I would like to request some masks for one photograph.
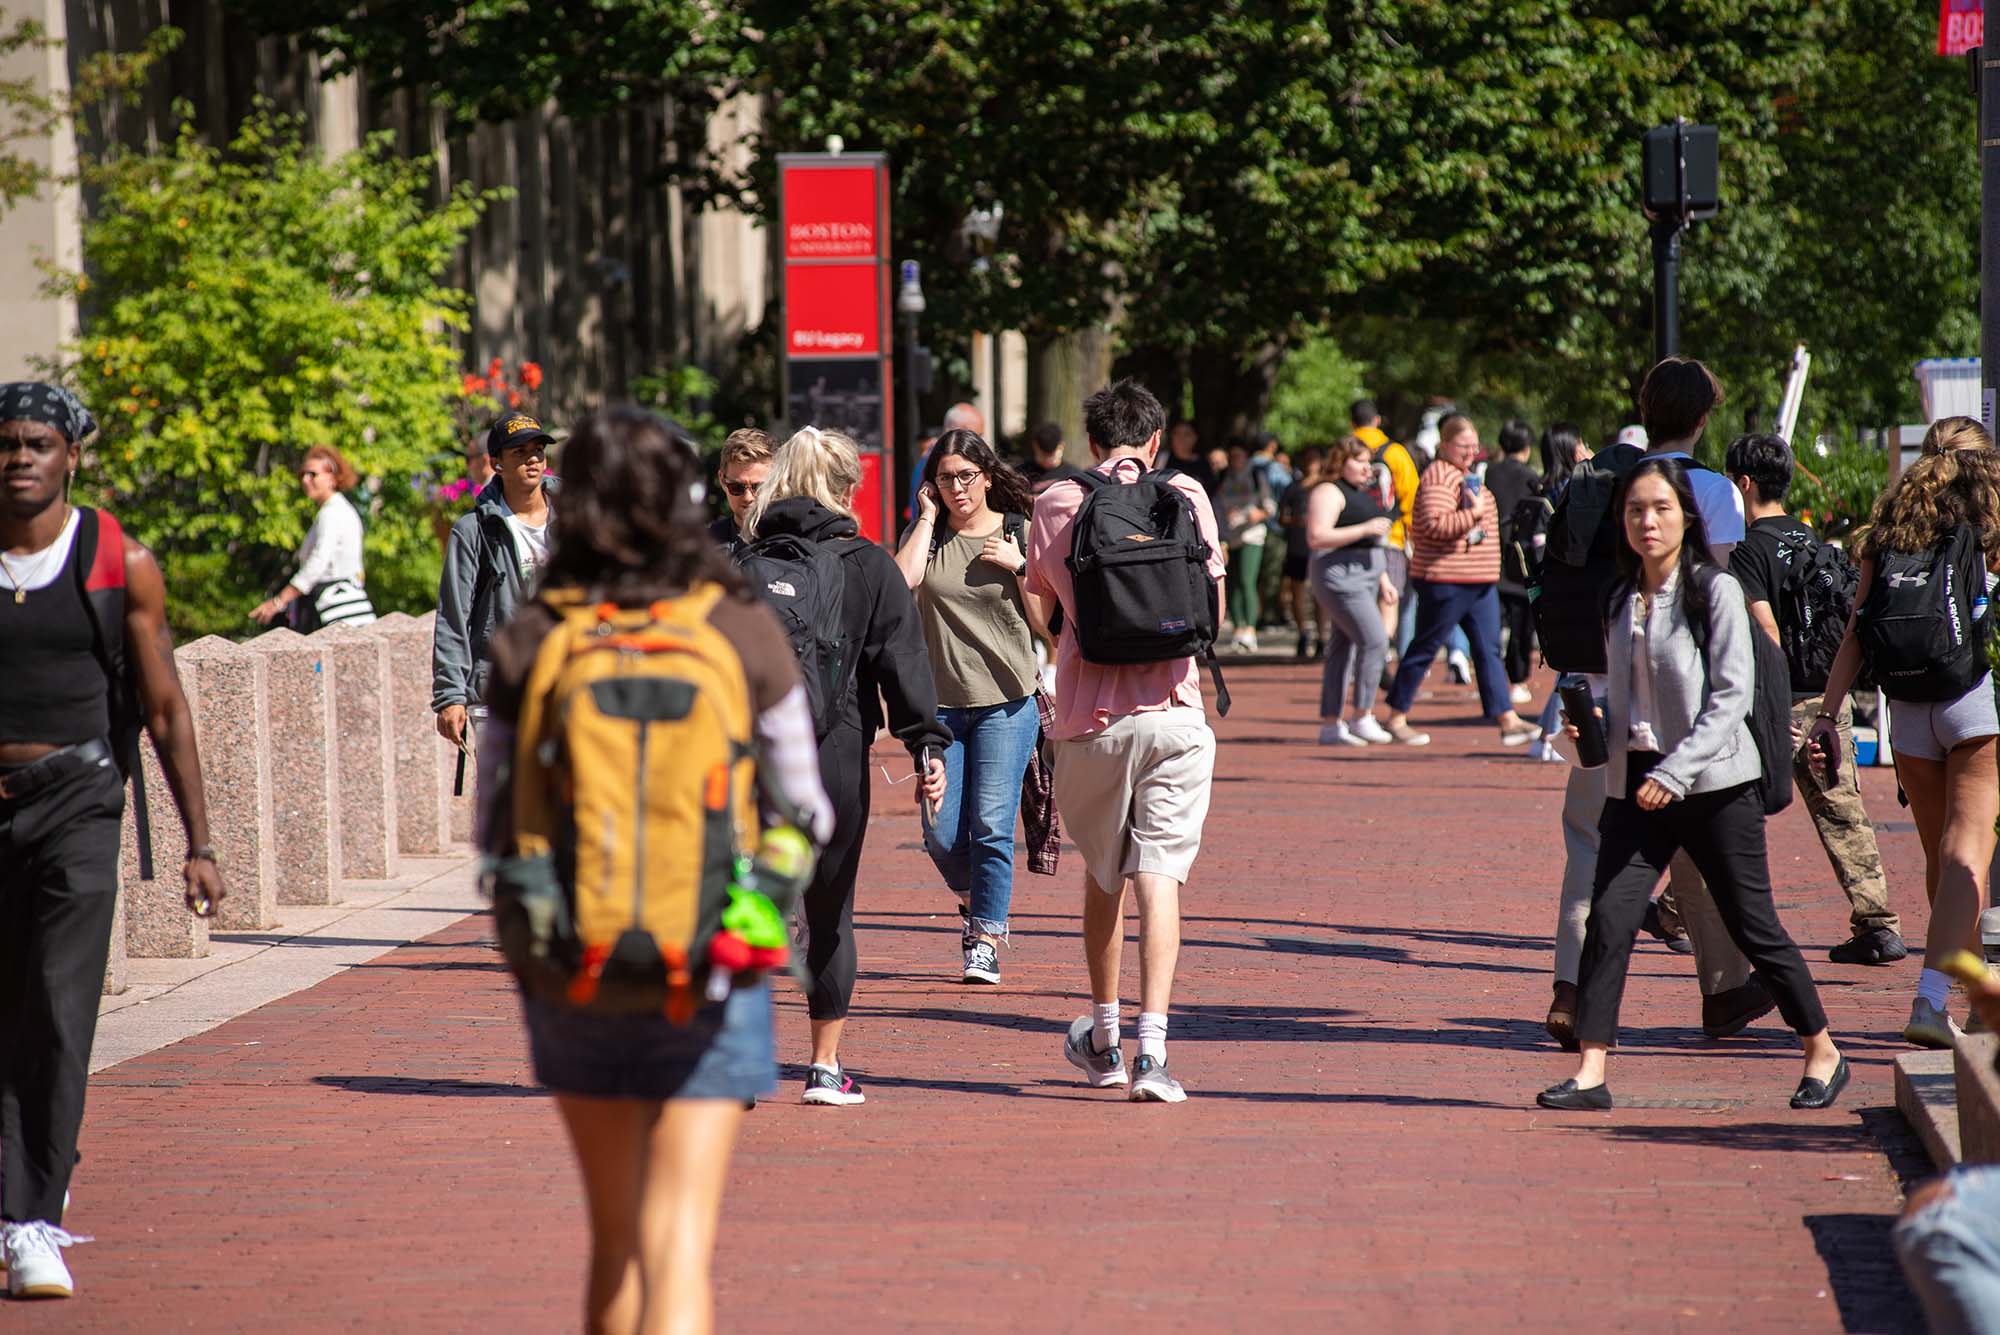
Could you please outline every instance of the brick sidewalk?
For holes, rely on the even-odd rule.
[[[1900,1329],[1910,1304],[1886,1247],[1907,1143],[1892,1112],[1889,1069],[1917,963],[1878,971],[1827,964],[1824,949],[1845,935],[1845,907],[1798,807],[1774,821],[1773,860],[1784,919],[1804,946],[1857,1080],[1831,1115],[1789,1111],[1797,1047],[1773,1016],[1741,1040],[1703,1042],[1687,962],[1648,942],[1635,958],[1612,1115],[1549,1115],[1531,1097],[1569,1068],[1544,1035],[1563,769],[1503,753],[1464,689],[1443,688],[1417,714],[1437,739],[1429,750],[1330,754],[1312,745],[1316,674],[1288,666],[1236,671],[1207,843],[1186,901],[1185,946],[1170,1038],[1190,1103],[1141,1107],[1080,1087],[1059,1055],[1060,1031],[1086,1004],[1075,917],[1080,871],[1021,881],[1002,990],[957,986],[957,921],[919,848],[907,785],[879,791],[860,907],[863,977],[845,1055],[871,1097],[856,1111],[799,1107],[794,1084],[750,1117],[732,1177],[718,1268],[720,1327],[731,1331],[1001,1329],[1543,1329],[1565,1322],[1632,1331]],[[578,1185],[551,1104],[530,1084],[509,985],[476,918],[192,1039],[111,1068],[95,1078],[71,1225],[101,1240],[70,1253],[83,1297],[69,1304],[7,1307],[9,1331],[534,1332],[576,1328],[585,1240]],[[1922,939],[1921,857],[1885,770],[1865,776],[1907,934]],[[781,1054],[803,1059],[804,1010],[789,997],[780,1009]]]

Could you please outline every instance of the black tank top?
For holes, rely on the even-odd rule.
[[[81,543],[74,540],[61,572],[51,585],[29,591],[18,604],[11,589],[0,588],[0,700],[0,741],[67,746],[107,737],[111,729],[109,687],[96,652],[91,618],[84,604],[76,569]]]
[[[1346,502],[1335,527],[1350,527],[1381,517],[1395,518],[1391,511],[1381,505],[1372,489],[1358,489],[1341,479],[1333,482]],[[1339,548],[1322,551],[1317,554],[1324,564],[1366,565],[1373,561],[1383,541],[1379,538],[1368,537]]]

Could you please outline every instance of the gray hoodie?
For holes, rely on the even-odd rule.
[[[474,706],[481,698],[488,668],[487,646],[494,634],[510,620],[524,594],[513,537],[505,521],[509,512],[500,478],[496,476],[481,490],[474,510],[456,520],[446,543],[434,635],[433,666],[433,711],[452,705]],[[561,485],[553,475],[544,474],[543,488],[552,505]]]

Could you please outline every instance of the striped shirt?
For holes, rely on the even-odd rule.
[[[1476,507],[1461,506],[1465,473],[1440,458],[1423,472],[1411,517],[1411,577],[1438,583],[1465,584],[1496,584],[1500,570],[1497,505],[1490,490],[1481,487]],[[1483,529],[1484,539],[1476,545],[1468,545],[1467,537],[1475,526]]]

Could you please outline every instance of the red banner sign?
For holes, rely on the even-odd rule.
[[[877,254],[878,167],[868,166],[791,166],[787,172],[785,186],[786,259],[875,258]]]
[[[1983,44],[1983,0],[1940,0],[1939,34],[1937,51],[1940,56],[1959,56]]]
[[[785,343],[787,356],[863,356],[881,351],[880,266],[871,264],[791,266],[787,268],[785,299]]]

